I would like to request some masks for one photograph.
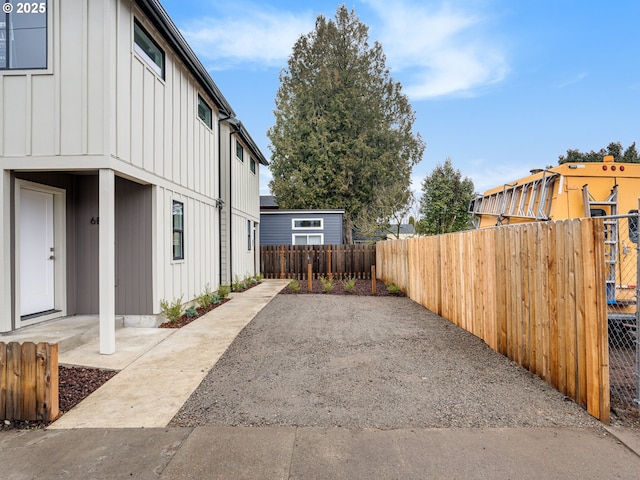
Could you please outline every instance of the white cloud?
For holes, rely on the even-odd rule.
[[[572,78],[560,83],[558,86],[560,89],[580,82],[586,78],[587,78],[588,74],[583,72],[583,73],[578,74]]]
[[[191,46],[212,70],[235,68],[238,64],[282,67],[291,53],[294,44],[300,36],[314,29],[315,16],[310,12],[298,15],[292,13],[269,10],[257,5],[245,5],[239,13],[237,4],[233,10],[226,9],[225,15],[205,17],[181,26],[181,31]]]
[[[451,6],[447,0],[431,0],[420,3],[416,0],[398,0],[390,9],[387,0],[361,0],[373,13],[365,18],[355,9],[361,20],[370,27],[370,37],[381,42],[394,78],[402,81],[405,91],[413,101],[447,95],[473,95],[478,89],[502,81],[508,72],[505,49],[491,34],[490,18],[471,10]],[[316,13],[308,9],[303,12],[284,11],[272,6],[244,1],[225,5],[225,10],[216,10],[209,16],[179,26],[190,44],[211,70],[233,69],[239,66],[284,67],[297,39],[314,29]],[[329,18],[333,18],[334,10],[324,14]]]
[[[504,48],[490,35],[489,20],[480,14],[451,7],[448,3],[421,3],[399,2],[392,9],[382,0],[365,0],[378,14],[381,23],[374,33],[378,35],[388,59],[388,64],[395,70],[408,72],[409,78],[403,81],[407,94],[414,100],[426,99],[446,95],[471,95],[476,89],[499,82],[505,78],[508,68]]]

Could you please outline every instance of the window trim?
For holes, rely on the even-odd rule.
[[[324,218],[320,217],[314,218],[292,218],[292,230],[311,230],[313,231],[324,230]],[[320,221],[320,227],[308,227],[296,226],[296,222],[302,222],[305,221]]]
[[[210,129],[212,129],[213,123],[213,110],[200,94],[197,94],[197,115],[200,120]],[[201,106],[205,107],[209,111],[209,116],[208,121],[200,116],[200,108]]]
[[[171,222],[172,228],[171,244],[172,256],[172,261],[183,261],[185,257],[185,244],[184,237],[185,223],[185,219],[184,202],[176,200],[172,200]],[[181,212],[180,216],[182,217],[181,228],[176,229],[175,222],[176,213],[174,211],[176,205],[181,205]],[[181,256],[176,256],[176,252],[175,247],[176,234],[179,235],[181,251]]]
[[[244,148],[242,144],[240,143],[238,139],[236,139],[236,150],[235,155],[237,159],[244,163]]]
[[[165,79],[166,57],[166,52],[158,43],[137,18],[134,18],[133,33],[133,50],[135,54],[139,56],[148,67],[153,71],[163,80]],[[137,26],[146,38],[159,50],[162,55],[162,66],[158,65],[143,49],[136,41],[135,34]]]
[[[305,233],[303,234],[292,234],[292,245],[297,245],[295,241],[296,237],[306,237],[307,239],[307,243],[303,245],[324,245],[324,233]],[[308,240],[310,236],[319,236],[320,238],[320,243],[316,244],[316,243],[312,244],[308,243]]]
[[[5,69],[0,69],[0,76],[5,76],[18,75],[22,76],[26,73],[33,75],[42,75],[53,74],[53,16],[54,18],[53,10],[55,7],[54,2],[50,0],[39,0],[38,4],[43,1],[47,3],[46,20],[46,26],[47,30],[46,35],[46,62],[47,66],[45,68]],[[5,19],[6,17],[4,13],[0,13],[0,18]]]

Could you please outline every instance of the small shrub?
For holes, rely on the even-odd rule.
[[[350,293],[354,293],[355,291],[356,279],[353,277],[347,279],[343,281],[343,285],[345,290]]]
[[[220,285],[218,289],[217,293],[220,298],[227,298],[231,290],[230,286],[226,285]]]
[[[191,306],[185,310],[185,315],[189,318],[195,318],[199,316],[199,315],[195,307]]]
[[[240,292],[246,289],[247,287],[246,282],[245,280],[241,280],[236,276],[234,281],[231,286],[231,290],[235,292]]]
[[[400,287],[391,282],[387,282],[389,283],[385,283],[385,285],[389,294],[393,295],[397,295],[402,292],[401,291]]]
[[[182,296],[171,303],[166,300],[161,300],[160,304],[162,313],[165,317],[171,323],[175,323],[179,319],[182,314]]]
[[[221,299],[219,295],[215,294],[213,294],[211,298],[211,304],[214,305],[218,305],[221,303]]]
[[[211,291],[208,283],[206,283],[204,292],[201,295],[197,297],[196,301],[199,307],[206,308],[212,304],[213,304],[213,298],[215,294]]]
[[[299,293],[301,288],[300,284],[296,279],[292,279],[289,283],[289,288],[292,292],[297,293]]]
[[[333,283],[333,279],[324,277],[325,276],[321,276],[319,279],[322,285],[322,289],[323,293],[328,293],[332,290],[334,286]]]

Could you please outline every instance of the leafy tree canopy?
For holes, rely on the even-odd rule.
[[[420,203],[420,210],[421,218],[416,227],[417,233],[434,235],[466,230],[472,227],[471,216],[467,209],[474,196],[474,184],[467,176],[463,178],[459,170],[454,169],[451,159],[447,158],[443,166],[438,164],[429,176],[425,178],[422,184],[422,195]]]
[[[640,163],[640,157],[636,148],[635,142],[625,150],[620,142],[612,142],[605,148],[601,148],[598,152],[592,151],[585,153],[572,149],[567,150],[567,154],[559,156],[558,164],[562,164],[572,162],[580,163],[597,162],[602,162],[605,155],[613,155],[615,162],[634,163]]]
[[[392,211],[402,209],[410,197],[410,178],[412,167],[421,159],[425,145],[420,136],[412,132],[415,114],[399,83],[393,81],[385,64],[386,60],[380,43],[369,44],[368,27],[343,5],[337,9],[335,20],[328,20],[321,15],[317,17],[314,31],[299,38],[288,61],[288,67],[279,74],[281,83],[275,99],[275,123],[267,133],[270,140],[272,180],[269,187],[282,208],[340,208],[346,211],[348,223],[368,206],[382,200],[376,193],[385,188],[402,189],[405,195],[392,195],[386,202],[400,202],[391,206]]]

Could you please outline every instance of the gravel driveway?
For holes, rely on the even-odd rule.
[[[489,349],[484,342],[425,309],[407,298],[322,295],[278,295],[239,335],[171,422],[170,426],[249,426],[272,425],[395,429],[399,428],[564,426],[569,427],[592,427],[601,425],[580,407],[513,362]]]

